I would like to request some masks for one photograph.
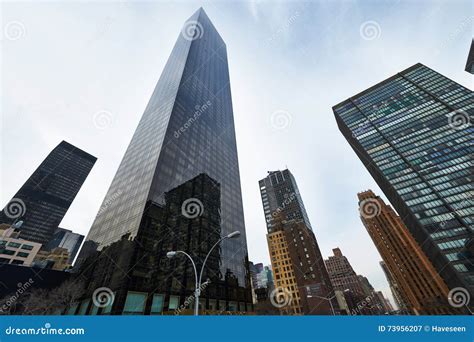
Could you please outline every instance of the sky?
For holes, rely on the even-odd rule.
[[[327,258],[335,247],[340,247],[357,273],[366,276],[374,287],[392,299],[386,279],[379,265],[380,257],[359,218],[356,193],[368,189],[386,198],[338,130],[331,107],[419,61],[472,90],[472,75],[464,71],[473,33],[474,13],[471,1],[452,0],[440,1],[278,1],[172,1],[120,2],[111,1],[1,2],[0,102],[1,113],[0,206],[5,206],[45,157],[60,141],[65,140],[97,157],[96,163],[62,222],[62,227],[87,235],[130,140],[184,23],[202,5],[227,45],[249,257],[251,261],[269,264],[265,221],[257,182],[266,176],[267,171],[289,168],[295,177],[323,256]]]

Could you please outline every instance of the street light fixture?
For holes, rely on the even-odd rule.
[[[194,315],[199,316],[199,299],[201,288],[201,284],[203,272],[206,263],[208,258],[215,247],[222,241],[226,239],[235,238],[239,237],[241,235],[240,231],[235,231],[221,238],[212,246],[204,260],[200,271],[199,278],[198,278],[196,266],[193,260],[189,254],[183,251],[171,251],[167,252],[166,256],[170,259],[174,257],[179,253],[184,254],[192,263],[195,274],[195,285],[196,283],[195,292],[195,302]]]

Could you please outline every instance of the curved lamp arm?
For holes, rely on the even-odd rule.
[[[208,258],[215,247],[221,242],[226,239],[228,239],[240,236],[240,232],[239,231],[235,231],[221,238],[212,246],[204,260],[200,271],[198,287],[197,286],[197,291],[199,291],[200,292],[202,277],[205,266],[206,263]]]
[[[196,266],[193,260],[189,254],[183,251],[176,251],[176,253],[181,253],[185,255],[191,262],[193,267],[195,276],[195,281],[197,285],[197,279],[198,281],[197,275],[197,271]],[[196,290],[197,292],[197,288],[196,286]]]

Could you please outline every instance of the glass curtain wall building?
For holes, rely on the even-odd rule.
[[[45,245],[52,239],[55,232],[97,159],[93,156],[63,140],[59,145],[55,147],[10,201],[0,214],[0,223],[10,223],[23,221],[20,229],[20,238]]]
[[[470,119],[474,113],[474,96],[472,91],[421,64],[417,64],[333,107],[334,114],[339,128],[351,146],[392,204],[409,230],[450,289],[461,287],[467,290],[474,298],[474,260],[472,247],[474,212],[472,177],[472,139],[473,129]]]
[[[138,259],[144,244],[140,241],[141,231],[146,225],[146,213],[150,205],[166,206],[165,193],[204,173],[219,185],[220,195],[220,235],[224,236],[234,231],[241,231],[239,239],[228,239],[222,242],[219,249],[220,262],[214,272],[220,274],[225,281],[225,274],[234,276],[240,289],[239,301],[251,303],[250,283],[247,262],[247,250],[238,160],[226,46],[202,7],[186,21],[124,156],[91,229],[79,257],[81,262],[94,251],[103,251],[106,247],[121,241],[124,236],[134,245],[129,264],[125,266],[125,273],[134,272],[136,265],[147,261]],[[140,290],[137,281],[125,279],[119,288],[122,292],[128,289]],[[126,295],[117,295],[118,304],[112,310],[120,314]],[[199,258],[198,267],[203,262]],[[191,272],[190,264],[186,272]],[[246,310],[245,305],[238,310]]]
[[[310,229],[312,229],[306,210],[297,185],[295,179],[292,174],[288,169],[281,171],[269,171],[267,177],[259,181],[260,192],[268,231],[270,234],[274,225],[273,221],[281,212],[283,220],[303,220],[306,226]]]

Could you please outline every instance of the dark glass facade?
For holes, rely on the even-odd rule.
[[[259,181],[260,192],[267,226],[267,231],[272,233],[275,222],[272,221],[281,213],[283,215],[282,219],[287,220],[303,220],[306,226],[310,229],[312,229],[299,191],[295,179],[289,170],[287,169],[281,171],[273,171],[269,172],[267,177]]]
[[[468,246],[473,237],[474,208],[472,178],[472,140],[473,128],[468,119],[474,115],[474,96],[472,91],[421,64],[417,64],[333,107],[334,112],[339,128],[351,146],[397,211],[407,227],[450,289],[461,286],[474,295],[474,256]]]
[[[62,141],[45,159],[7,205],[0,214],[0,223],[11,223],[19,221],[23,221],[20,231],[20,238],[40,243],[44,245],[50,241],[71,204],[97,159],[93,156],[66,142]]]
[[[167,278],[171,269],[166,267],[155,269],[155,263],[148,264],[147,245],[141,241],[147,230],[147,214],[159,207],[165,207],[170,204],[166,199],[174,188],[183,186],[202,173],[212,179],[219,191],[218,209],[221,222],[217,224],[213,238],[226,235],[237,230],[241,232],[240,238],[224,240],[220,245],[219,256],[205,266],[225,284],[234,283],[223,290],[229,294],[219,296],[226,302],[218,305],[230,310],[245,309],[245,303],[251,303],[250,283],[247,262],[247,250],[236,142],[227,58],[226,45],[203,10],[199,9],[185,24],[124,156],[87,238],[79,257],[81,261],[95,251],[105,251],[107,246],[125,245],[121,255],[130,254],[121,266],[124,272],[117,270],[113,277],[123,277],[122,282],[109,283],[106,276],[100,286],[110,286],[117,294],[117,301],[113,308],[113,313],[121,313],[126,307],[124,291],[146,292],[146,299],[153,295],[153,288],[144,285],[145,280],[141,278],[157,271],[156,278]],[[169,297],[179,286],[162,283],[157,290],[164,294],[164,311],[174,309],[176,297]],[[162,229],[158,235],[154,235],[155,242],[149,253],[166,253],[173,244],[163,244],[169,236],[169,231]],[[194,286],[194,278],[181,279],[186,275],[175,276],[186,290]],[[172,203],[180,208],[186,199],[180,197],[181,203]],[[184,248],[190,247],[184,242],[177,247]],[[94,276],[101,279],[102,274],[98,270]],[[183,303],[183,295],[177,300]],[[172,230],[179,227],[170,226]]]
[[[59,228],[55,231],[51,240],[45,247],[46,250],[52,250],[58,247],[67,249],[70,255],[69,259],[69,263],[72,264],[82,243],[84,239],[84,236],[63,228]]]
[[[474,74],[474,38],[471,42],[471,45],[466,64],[465,71],[470,72],[468,73]]]

